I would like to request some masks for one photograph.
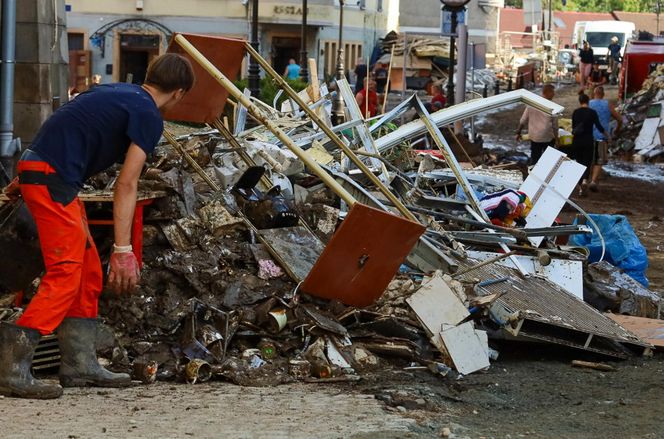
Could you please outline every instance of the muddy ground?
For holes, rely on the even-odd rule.
[[[137,437],[154,438],[170,437],[331,438],[347,437],[358,438],[446,437],[469,438],[664,438],[664,355],[616,362],[584,353],[547,346],[504,344],[497,347],[501,355],[488,371],[459,379],[437,377],[426,371],[404,371],[405,364],[387,365],[355,384],[295,384],[269,388],[245,388],[226,383],[212,383],[192,386],[168,383],[119,390],[89,389],[66,390],[64,397],[56,401],[30,401],[0,398],[0,433],[2,437],[105,438]],[[600,192],[577,200],[588,212],[626,214],[648,250],[651,264],[648,274],[653,288],[664,290],[664,259],[660,250],[664,228],[664,203],[658,202],[664,183],[653,178],[633,179],[615,173],[603,177]],[[522,109],[517,107],[485,117],[479,127],[490,143],[514,147],[513,132]],[[572,368],[570,362],[575,359],[606,362],[616,367],[614,373]],[[575,89],[559,89],[556,100],[571,111],[576,105]],[[610,167],[627,173],[623,165]],[[659,174],[659,169],[651,168],[647,172]]]

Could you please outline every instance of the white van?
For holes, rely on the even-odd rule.
[[[624,53],[627,41],[633,38],[636,28],[634,23],[623,21],[586,21],[583,31],[583,40],[588,42],[593,50],[595,61],[606,65],[607,61],[608,47],[611,43],[612,37],[617,37],[621,48],[621,57]]]

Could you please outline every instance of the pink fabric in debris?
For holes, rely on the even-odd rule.
[[[258,277],[265,280],[277,278],[285,274],[281,267],[276,264],[273,260],[265,259],[258,261],[259,270]]]

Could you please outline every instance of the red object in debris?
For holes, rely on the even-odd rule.
[[[418,154],[427,154],[444,161],[445,160],[443,154],[438,150],[416,150],[414,151]]]
[[[625,49],[625,53],[620,74],[620,88],[619,93],[620,99],[624,99],[634,93],[640,90],[645,80],[651,72],[651,64],[655,64],[664,63],[664,43],[648,41],[629,41]]]
[[[166,113],[165,119],[170,120],[203,123],[211,123],[222,114],[229,92],[222,86],[197,62],[190,57],[173,39],[169,44],[168,52],[181,54],[191,61],[196,80],[194,86],[173,109]],[[245,54],[244,40],[221,37],[190,34],[181,34],[228,78],[233,80],[238,77]]]
[[[345,304],[360,307],[371,305],[381,296],[407,256],[425,230],[425,226],[409,220],[359,203],[355,203],[346,218],[331,239],[300,287],[300,291],[319,297],[338,300]]]
[[[16,292],[14,304],[17,308],[22,306],[24,295],[24,291],[22,290],[17,292]]]
[[[131,242],[132,248],[140,267],[142,267],[143,233],[143,219],[144,207],[151,204],[155,199],[147,198],[149,199],[138,199],[136,202],[132,223]],[[114,225],[114,219],[92,219],[87,221],[89,225],[102,226],[110,226]],[[107,200],[109,203],[113,201],[112,198]],[[93,202],[100,202],[99,199]]]

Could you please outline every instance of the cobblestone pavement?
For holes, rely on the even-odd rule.
[[[408,431],[414,424],[414,420],[384,410],[383,405],[372,396],[351,393],[346,390],[322,385],[295,384],[269,388],[245,388],[223,383],[214,383],[191,386],[159,383],[151,386],[142,386],[125,389],[65,389],[65,395],[58,400],[44,401],[0,398],[0,430],[3,438],[39,437],[44,438],[115,438],[132,437],[151,438],[212,437],[237,438],[287,438],[400,437],[415,436]]]

